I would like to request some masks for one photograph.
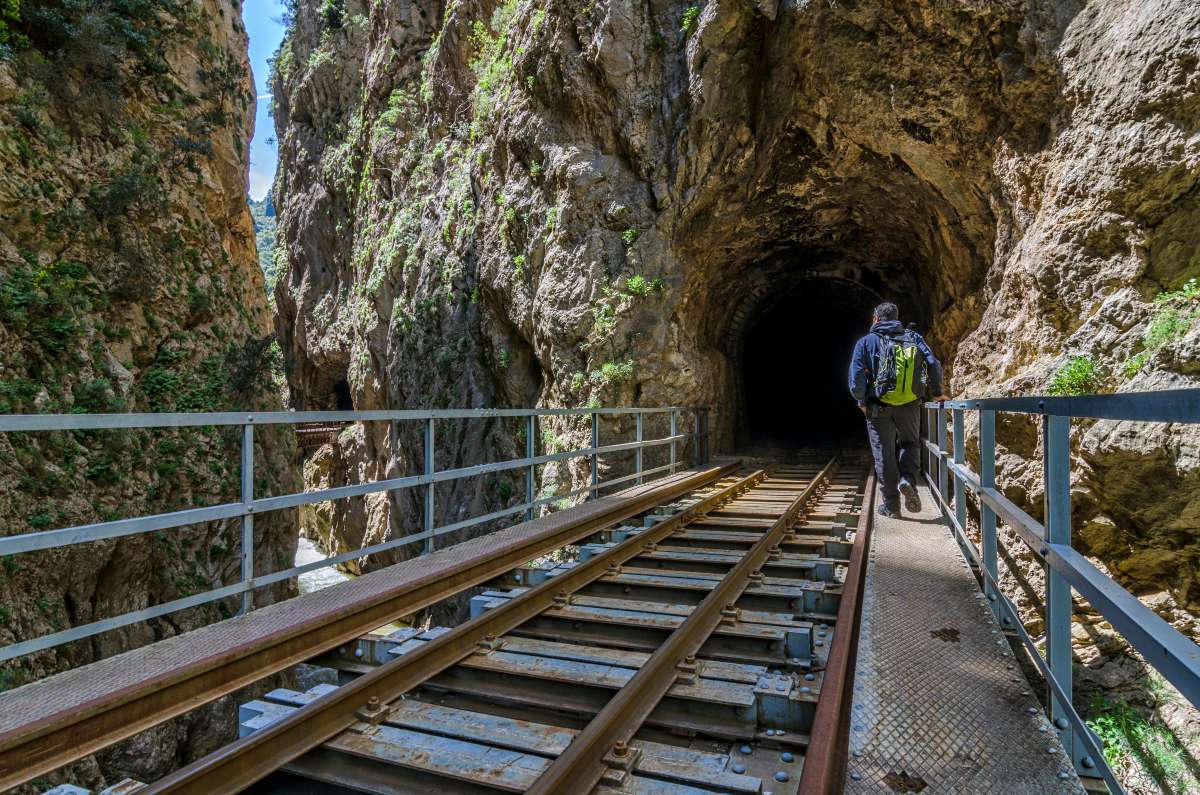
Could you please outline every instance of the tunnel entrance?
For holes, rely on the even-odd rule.
[[[740,371],[743,384],[743,441],[751,447],[855,446],[865,442],[862,417],[847,389],[848,364],[856,340],[869,329],[871,310],[878,300],[865,290],[853,290],[839,298],[820,289],[797,293],[779,301],[753,321],[746,333]]]

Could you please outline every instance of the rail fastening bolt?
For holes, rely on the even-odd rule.
[[[628,746],[626,742],[622,740],[618,740],[615,744],[613,750],[614,755],[618,757],[625,757],[628,753]]]

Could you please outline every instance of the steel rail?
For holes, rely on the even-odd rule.
[[[820,494],[837,467],[837,457],[827,463],[754,544],[608,702],[527,791],[527,795],[587,795],[601,780],[610,766],[607,756],[611,751],[613,763],[627,765],[630,761],[628,744],[677,679],[680,665],[691,659],[725,618],[725,611],[731,609],[748,585],[752,574],[758,571],[810,502]]]
[[[385,624],[522,565],[532,559],[713,482],[732,471],[738,465],[734,462],[710,468],[662,486],[644,488],[630,497],[614,495],[601,499],[614,501],[613,507],[574,520],[564,513],[562,523],[530,535],[523,543],[499,550],[495,555],[469,559],[450,569],[421,577],[372,601],[365,601],[339,613],[332,621],[309,621],[238,648],[203,657],[182,671],[173,669],[167,676],[144,681],[136,690],[98,695],[80,709],[58,712],[0,735],[0,791],[28,781],[128,737],[248,685],[264,677],[329,650]],[[199,793],[234,792],[238,789],[200,789],[185,790]],[[19,690],[0,695],[0,708],[5,697]]]
[[[870,547],[874,513],[875,477],[872,471],[866,479],[860,512],[836,621],[837,629],[830,650],[811,732],[799,788],[799,795],[837,795],[844,792],[851,708],[853,695],[852,681],[855,673],[862,599],[866,577],[866,562]]]
[[[643,553],[648,545],[659,542],[682,526],[711,511],[757,484],[766,474],[760,470],[707,497],[669,519],[657,524],[546,582],[402,656],[316,700],[274,724],[225,746],[147,787],[143,795],[221,795],[237,793],[358,722],[363,709],[376,710],[470,655],[481,643],[509,631],[555,605],[560,600],[604,575],[611,566],[618,566]]]

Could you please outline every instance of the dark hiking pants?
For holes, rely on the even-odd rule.
[[[900,504],[898,488],[900,479],[916,485],[919,479],[920,459],[919,443],[921,400],[916,400],[907,404],[896,406],[869,404],[866,410],[866,422],[869,440],[874,458],[876,477],[881,487],[884,503],[890,509],[898,511]]]

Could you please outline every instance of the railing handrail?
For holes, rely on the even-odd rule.
[[[683,406],[638,408],[532,408],[500,409],[496,408],[417,410],[219,412],[169,413],[57,414],[34,414],[0,415],[0,432],[17,432],[192,427],[287,424],[293,425],[310,422],[403,421],[434,419],[469,419],[502,417],[616,415],[655,414],[679,411],[692,411],[706,407]]]
[[[1102,419],[1153,422],[1184,423],[1200,423],[1200,387],[1188,389],[1072,396],[1036,396],[1002,397],[945,401],[941,406],[947,409],[992,410],[1006,412],[1061,416],[1083,419]],[[939,408],[938,403],[926,403],[928,408]]]
[[[937,478],[928,478],[933,492],[966,557],[983,578],[983,587],[997,619],[1019,636],[1046,679],[1050,714],[1076,767],[1082,771],[1100,775],[1114,792],[1125,792],[1106,763],[1101,748],[1072,705],[1071,636],[1071,591],[1076,591],[1195,706],[1200,707],[1200,648],[1074,549],[1071,543],[1070,475],[1070,420],[1077,418],[1148,422],[1200,423],[1200,388],[1158,392],[1105,395],[998,398],[924,403],[929,413],[928,431],[937,430],[937,440],[925,439],[923,445],[930,455],[930,470],[937,468]],[[1044,525],[1009,500],[995,487],[996,414],[1001,411],[1042,416],[1046,517]],[[1046,567],[1047,597],[1041,601],[1045,609],[1046,660],[1022,624],[1016,606],[999,587],[997,520],[1001,519]],[[966,464],[963,411],[978,411],[980,475]],[[972,493],[979,505],[982,554],[976,549],[966,530],[966,493]],[[949,412],[953,426],[953,450],[947,449],[946,417]],[[947,497],[951,478],[954,490],[953,509]]]
[[[241,497],[239,501],[150,515],[0,537],[0,557],[229,519],[242,519],[241,578],[238,582],[164,603],[0,647],[0,662],[192,607],[241,595],[243,612],[253,608],[252,591],[311,571],[424,540],[424,552],[432,552],[437,536],[522,513],[530,519],[538,507],[584,495],[594,499],[602,489],[633,480],[641,484],[648,475],[673,474],[684,465],[677,456],[678,443],[694,438],[694,464],[708,462],[707,407],[669,407],[476,409],[370,411],[0,415],[0,433],[60,431],[235,426],[241,427]],[[309,422],[373,422],[424,422],[424,470],[419,474],[311,491],[261,497],[254,496],[254,426],[259,425],[298,425]],[[263,513],[328,501],[425,486],[423,531],[265,575],[254,576],[254,517]],[[444,470],[435,466],[434,423],[438,420],[493,418],[500,417],[525,418],[526,453],[525,457]],[[526,498],[523,503],[439,527],[434,526],[433,490],[438,483],[512,470],[526,470]],[[536,455],[536,420],[540,417],[591,416],[591,443],[585,447]],[[590,459],[590,483],[565,495],[536,496],[535,492],[536,466],[581,458]],[[633,415],[636,419],[636,441],[599,445],[600,416]],[[627,451],[634,452],[634,472],[599,482],[598,457]],[[666,437],[644,438],[644,415],[669,414],[670,429]],[[643,469],[643,450],[670,445],[669,463],[649,469]],[[694,431],[679,433],[677,422],[682,411],[695,414]]]

